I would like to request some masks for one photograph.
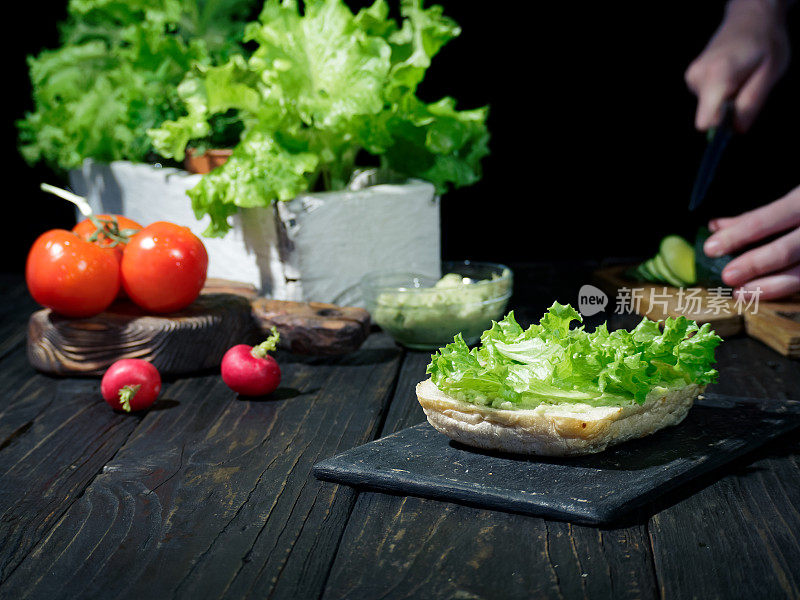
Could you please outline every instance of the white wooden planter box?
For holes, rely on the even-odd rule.
[[[346,191],[304,194],[288,202],[276,203],[272,208],[242,209],[232,219],[233,229],[223,238],[202,238],[209,253],[209,276],[252,283],[265,295],[280,299],[307,300],[345,304],[360,303],[356,285],[365,272],[387,269],[406,269],[432,275],[440,273],[440,233],[439,200],[431,184],[420,180],[410,180],[401,184],[381,184]],[[200,176],[176,169],[119,161],[107,165],[86,160],[81,170],[70,171],[70,183],[75,192],[86,197],[95,212],[123,214],[145,225],[160,220],[183,224],[200,236],[208,224],[208,218],[197,221],[185,192],[198,183]]]

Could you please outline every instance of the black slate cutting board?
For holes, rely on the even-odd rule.
[[[800,402],[786,401],[779,407],[717,395],[710,395],[698,401],[681,424],[593,455],[573,458],[525,457],[478,450],[453,442],[425,423],[347,451],[315,465],[314,474],[321,479],[361,487],[461,502],[480,507],[513,511],[583,523],[599,524],[614,521],[633,509],[688,481],[723,465],[800,425]]]

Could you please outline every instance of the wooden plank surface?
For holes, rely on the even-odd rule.
[[[174,597],[179,598],[497,598],[567,598],[798,597],[800,453],[796,437],[787,437],[690,488],[684,488],[611,528],[587,527],[409,497],[367,493],[316,481],[310,474],[312,464],[342,450],[425,420],[413,394],[413,385],[424,376],[427,353],[403,353],[382,337],[371,336],[361,351],[339,359],[280,357],[285,387],[274,401],[244,401],[231,394],[213,375],[168,383],[159,409],[134,418],[104,410],[88,382],[39,376],[27,365],[20,342],[13,339],[34,307],[19,283],[3,287],[18,306],[0,305],[0,364],[0,466],[0,598]],[[777,407],[784,399],[800,399],[800,369],[757,341],[739,338],[720,348],[721,381],[709,391],[729,396],[771,398]],[[574,304],[595,263],[524,265],[517,268],[516,313],[524,324],[537,320],[554,299]],[[14,493],[5,493],[7,471],[14,477]]]
[[[21,278],[0,277],[0,291],[9,302],[0,303],[0,451],[10,446],[30,428],[35,418],[53,399],[52,394],[45,393],[47,378],[39,376],[30,366],[24,351],[27,318],[32,310],[38,308],[29,296]]]
[[[680,500],[661,509],[652,519],[649,526],[662,598],[800,598],[800,574],[797,563],[800,552],[800,466],[800,446],[795,433],[788,435],[752,457],[742,461],[712,485],[692,487],[686,490]]]
[[[800,364],[782,356],[759,341],[746,337],[742,337],[724,342],[719,347],[716,355],[718,360],[717,370],[721,373],[716,383],[708,387],[708,392],[735,397],[746,397],[770,400],[777,408],[787,400],[800,400]]]
[[[384,336],[373,336],[366,347],[347,357],[335,360],[279,358],[285,375],[279,396],[264,401],[239,399],[214,375],[177,382],[164,399],[164,410],[148,412],[135,431],[48,534],[16,568],[4,584],[3,591],[17,598],[88,597],[317,597],[354,498],[352,489],[321,485],[310,474],[311,466],[319,459],[372,438],[389,399],[402,353]]]
[[[36,307],[18,280],[5,294],[6,303],[0,309],[0,336],[14,344],[4,352],[0,352],[0,499],[0,586],[64,513],[124,441],[135,425],[136,419],[126,421],[109,410],[103,401],[97,402],[97,382],[62,381],[37,374],[29,365],[24,351],[25,325],[28,314]]]
[[[535,597],[572,598],[584,597],[646,598],[656,596],[656,582],[645,524],[634,523],[612,528],[584,527],[532,517],[479,509],[438,501],[363,491],[359,496],[341,543],[323,598],[531,598]],[[413,391],[414,385],[424,377],[429,356],[418,353],[409,354],[398,381],[397,390],[381,435],[386,435],[425,420]]]
[[[749,457],[745,457],[707,482],[689,486],[678,496],[659,505],[649,527],[662,596],[666,598],[800,598],[800,571],[797,567],[800,554],[800,438],[795,431],[766,446]],[[744,338],[721,346],[718,352],[721,376],[719,383],[709,388],[709,393],[723,394],[733,398],[764,398],[777,409],[786,404],[786,400],[800,400],[800,369],[797,364],[777,354],[755,340]]]
[[[26,328],[24,324],[31,312],[41,307],[34,302],[27,290],[21,277],[0,276],[0,296],[3,300],[0,304],[0,358],[7,355],[26,339]]]
[[[18,435],[13,437],[0,454],[0,579],[0,583],[8,580],[33,548],[38,544],[83,492],[96,475],[113,456],[138,424],[138,419],[115,413],[99,398],[98,383],[93,381],[40,382],[35,388],[27,388],[26,393],[33,392],[37,399],[46,399],[46,404],[24,429],[17,429]]]

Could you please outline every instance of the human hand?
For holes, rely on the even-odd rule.
[[[759,298],[765,300],[783,297],[800,291],[800,185],[784,197],[769,204],[735,217],[714,219],[709,224],[709,229],[714,233],[705,241],[704,250],[710,258],[730,253],[777,233],[787,231],[785,235],[751,250],[732,260],[722,271],[723,283],[737,289],[735,293],[749,298],[760,288]]]
[[[722,118],[724,101],[733,99],[735,127],[742,132],[749,129],[774,85],[784,72],[789,62],[790,46],[785,24],[785,0],[731,0],[727,5],[723,21],[703,51],[690,65],[685,74],[686,83],[699,99],[694,123],[698,130],[706,130],[718,124]]]

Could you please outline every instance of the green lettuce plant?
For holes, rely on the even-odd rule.
[[[302,12],[297,0],[267,0],[258,21],[247,25],[243,39],[256,45],[251,57],[236,55],[217,67],[201,62],[176,88],[184,113],[149,131],[154,147],[163,155],[180,161],[188,145],[209,134],[212,118],[235,111],[244,126],[241,140],[226,164],[206,175],[189,193],[197,218],[207,215],[212,219],[206,235],[222,236],[229,230],[228,218],[241,207],[265,207],[275,200],[287,200],[308,189],[341,190],[347,183],[362,153],[378,156],[383,169],[431,181],[439,192],[476,182],[481,176],[480,160],[488,153],[487,108],[457,111],[455,99],[447,97],[432,103],[417,98],[416,90],[437,52],[461,30],[437,5],[424,9],[421,0],[401,0],[400,23],[389,17],[388,4],[381,0],[355,14],[340,0],[306,0]]]
[[[19,122],[21,152],[30,163],[44,161],[65,169],[78,167],[86,157],[107,162],[120,159],[142,161],[155,156],[147,131],[181,115],[184,106],[176,88],[195,65],[212,65],[242,54],[241,38],[245,23],[255,4],[254,0],[70,0],[68,7],[68,20],[61,28],[61,47],[44,51],[28,60],[33,91],[34,109]],[[232,124],[222,118],[213,121],[206,135],[223,137]]]

